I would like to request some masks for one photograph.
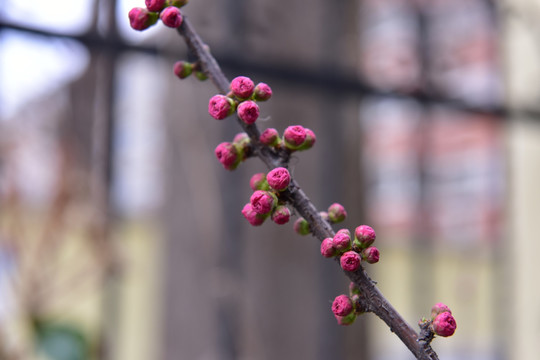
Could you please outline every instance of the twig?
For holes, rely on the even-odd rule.
[[[344,272],[347,277],[358,286],[362,295],[363,306],[369,311],[374,313],[388,325],[391,331],[395,333],[414,355],[417,359],[430,360],[435,360],[439,358],[425,339],[419,340],[418,334],[401,316],[379,291],[362,267],[354,272]],[[184,15],[184,21],[178,29],[179,34],[184,38],[188,46],[198,59],[204,71],[223,95],[229,91],[229,82],[216,61],[198,35],[187,17]],[[329,223],[320,216],[319,212],[295,180],[291,178],[290,188],[283,193],[283,198],[303,217],[309,222],[311,233],[320,241],[335,234]],[[248,125],[239,120],[238,122],[245,132],[250,136],[253,154],[257,156],[271,169],[282,166],[287,167],[289,158],[288,152],[275,150],[260,143],[259,138],[260,133],[256,125]]]

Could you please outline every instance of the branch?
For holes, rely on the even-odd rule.
[[[414,355],[417,359],[430,360],[437,360],[438,356],[429,345],[431,339],[419,338],[418,334],[401,316],[379,291],[362,267],[354,272],[344,272],[347,277],[358,286],[362,295],[363,306],[369,311],[374,313],[388,325],[391,331],[395,333]],[[197,58],[203,70],[223,95],[229,91],[229,81],[220,68],[218,63],[208,50],[207,46],[203,43],[186,16],[184,16],[184,20],[178,31]],[[291,182],[288,189],[282,193],[283,198],[309,223],[311,232],[319,241],[335,235],[329,223],[320,216],[319,212],[295,180],[291,178]],[[289,158],[289,152],[285,150],[276,150],[260,143],[259,138],[260,133],[256,125],[248,125],[238,119],[238,123],[250,137],[253,154],[257,156],[271,169],[278,167],[287,167]],[[335,260],[339,263],[339,259]]]

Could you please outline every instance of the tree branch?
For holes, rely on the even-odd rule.
[[[372,312],[385,322],[389,327],[401,340],[418,359],[427,360],[435,360],[439,358],[430,346],[431,339],[423,338],[419,340],[418,334],[401,316],[379,291],[362,267],[354,272],[344,272],[347,277],[359,287],[363,304],[367,311]],[[203,70],[223,95],[229,91],[229,81],[220,68],[218,63],[210,53],[207,46],[203,43],[186,16],[184,16],[184,20],[178,31],[198,59]],[[329,223],[320,216],[319,212],[295,180],[291,178],[291,182],[288,189],[282,193],[283,198],[303,217],[308,221],[312,234],[320,241],[328,237],[333,237],[335,234]],[[259,138],[260,133],[256,125],[247,125],[238,119],[238,123],[250,137],[253,154],[257,156],[271,169],[278,167],[287,167],[290,153],[286,150],[276,150],[260,143]],[[339,258],[335,261],[339,264]]]

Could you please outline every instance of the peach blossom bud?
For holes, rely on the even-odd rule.
[[[252,94],[254,90],[254,84],[252,80],[248,77],[242,76],[238,76],[231,81],[230,85],[230,89],[237,98],[241,100],[248,99]]]
[[[238,117],[246,124],[253,124],[258,119],[260,111],[258,105],[253,101],[249,100],[243,102],[238,105],[237,110]]]
[[[346,316],[350,314],[354,309],[353,304],[351,300],[347,295],[343,294],[338,296],[334,299],[332,306],[332,310],[334,314],[334,315],[341,316]]]
[[[345,232],[340,232],[336,233],[333,239],[333,243],[338,253],[343,253],[351,249],[351,240],[349,235]]]
[[[217,146],[215,150],[215,154],[218,159],[225,169],[230,170],[234,170],[237,166],[239,162],[238,150],[234,145],[228,142],[222,142]]]
[[[359,254],[353,251],[347,251],[341,256],[340,260],[340,264],[343,270],[351,272],[358,270],[360,268],[361,258]]]
[[[438,315],[441,313],[446,312],[452,313],[449,307],[443,303],[438,303],[434,305],[431,310],[431,319],[433,319]]]
[[[328,209],[328,214],[330,222],[334,223],[338,223],[344,221],[347,215],[347,213],[345,209],[342,204],[336,203],[331,204]]]
[[[134,29],[140,31],[144,30],[153,25],[157,22],[158,17],[158,13],[148,11],[148,9],[143,8],[139,7],[135,7],[129,11],[128,16],[130,22],[130,26]]]
[[[434,319],[432,324],[434,333],[440,336],[447,337],[453,335],[456,329],[457,325],[455,319],[450,312],[443,312],[438,315]]]
[[[165,6],[166,0],[145,0],[145,4],[148,10],[154,12],[160,12]]]
[[[297,150],[301,151],[302,150],[306,150],[310,149],[314,145],[316,141],[316,137],[313,131],[307,128],[305,128],[306,133],[306,137],[303,143],[301,144]]]
[[[280,205],[276,207],[276,208],[272,213],[271,218],[276,224],[281,225],[288,223],[290,219],[291,214],[289,209],[284,205]]]
[[[378,262],[380,257],[380,253],[378,249],[374,246],[370,246],[369,248],[363,249],[361,255],[362,255],[362,259],[371,264],[374,264]]]
[[[160,16],[161,21],[162,20],[163,24],[169,27],[174,28],[179,28],[182,23],[183,19],[182,15],[180,11],[177,7],[173,6],[169,6],[167,7],[161,11]]]
[[[260,142],[268,146],[275,146],[279,144],[280,142],[279,134],[277,130],[273,128],[267,128],[261,133],[260,138]]]
[[[272,95],[272,91],[270,87],[265,83],[260,82],[262,83],[258,83],[254,90],[253,97],[254,100],[259,101],[265,101],[269,99]]]
[[[185,61],[177,61],[174,65],[174,74],[181,79],[183,79],[191,75],[193,68],[193,64],[190,63]]]
[[[208,107],[209,114],[216,120],[222,120],[233,113],[235,112],[236,102],[232,99],[226,96],[217,94],[219,95],[215,95],[210,99]]]
[[[247,203],[242,210],[242,212],[243,216],[247,219],[250,224],[254,226],[260,226],[265,220],[267,216],[261,215],[255,212],[252,207],[250,203]]]
[[[269,190],[269,187],[266,180],[266,174],[264,173],[256,173],[251,177],[250,182],[250,186],[253,191],[260,190]]]
[[[374,230],[370,226],[366,225],[360,225],[355,230],[355,236],[353,244],[357,248],[361,249],[365,248],[369,246],[375,241],[376,235]]]
[[[268,191],[257,190],[251,195],[250,202],[252,206],[253,211],[259,214],[265,215],[270,213],[274,208],[277,202],[275,195]]]
[[[295,126],[290,126],[286,128],[283,135],[283,139],[286,147],[291,150],[298,150],[304,142],[306,138],[306,132],[305,128],[299,125],[293,125]]]
[[[277,191],[281,191],[285,190],[289,186],[290,180],[290,173],[286,168],[282,167],[278,167],[270,171],[267,175],[267,182],[271,188]]]
[[[326,258],[330,258],[336,255],[336,250],[333,245],[333,239],[331,238],[325,238],[321,243],[320,252],[321,250],[321,255]]]
[[[293,226],[295,232],[299,234],[300,235],[306,235],[310,233],[309,222],[308,224],[307,220],[301,217],[295,221],[295,222]]]
[[[349,236],[350,239],[351,235],[351,234],[349,230],[345,228],[339,230],[335,233],[337,234],[341,233],[345,233],[348,237]]]

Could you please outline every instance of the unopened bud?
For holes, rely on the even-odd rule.
[[[253,124],[258,119],[260,112],[258,105],[253,101],[249,100],[243,102],[238,105],[237,110],[238,117],[246,124]]]
[[[160,16],[161,21],[162,20],[163,24],[169,27],[174,28],[179,28],[182,23],[183,19],[182,15],[180,11],[177,7],[173,6],[169,6],[167,7],[161,11]]]
[[[267,216],[256,213],[253,209],[250,203],[247,203],[242,210],[242,212],[243,216],[247,219],[250,224],[254,226],[260,226],[265,220]]]
[[[341,256],[340,260],[340,264],[343,270],[351,272],[358,270],[360,268],[361,258],[359,254],[353,251],[347,251]]]
[[[286,189],[289,185],[291,179],[289,171],[283,167],[278,167],[270,171],[267,175],[267,182],[271,188],[277,191],[282,191]]]
[[[295,232],[299,234],[300,235],[306,235],[310,233],[309,222],[308,224],[307,220],[301,217],[296,220],[293,226]]]
[[[254,211],[259,214],[265,215],[270,213],[274,208],[277,203],[277,198],[273,193],[269,191],[257,190],[251,195],[250,202]]]
[[[254,84],[252,80],[248,77],[242,76],[238,76],[231,81],[230,85],[230,89],[236,97],[240,100],[244,100],[250,98],[254,90]]]
[[[305,128],[306,133],[306,137],[302,145],[301,144],[297,150],[301,151],[302,150],[306,150],[310,149],[314,145],[316,141],[316,137],[314,132],[311,130],[307,128]]]
[[[284,205],[280,205],[276,207],[276,208],[272,213],[271,218],[276,224],[281,225],[288,223],[290,219],[291,214],[289,209]]]
[[[134,29],[140,31],[144,30],[153,25],[157,22],[158,18],[158,13],[152,12],[147,9],[139,7],[135,7],[129,11],[128,16],[130,22],[130,26]]]
[[[268,146],[275,146],[279,144],[280,142],[279,134],[277,130],[273,128],[267,128],[261,133],[260,138],[260,142]]]
[[[265,101],[269,99],[272,95],[272,91],[270,87],[265,83],[260,82],[262,83],[258,83],[254,90],[253,97],[254,100],[259,101]]]
[[[344,221],[347,216],[347,213],[345,209],[342,204],[336,203],[331,204],[328,209],[328,214],[330,222],[334,223],[338,223]]]
[[[456,329],[457,325],[455,319],[450,312],[443,312],[436,316],[432,324],[434,333],[440,336],[447,337],[453,335]]]
[[[449,312],[451,315],[452,313],[449,307],[443,303],[438,303],[434,305],[431,310],[431,319],[433,319],[438,315],[444,312]]]
[[[349,235],[345,232],[339,232],[337,233],[336,233],[333,239],[333,243],[338,253],[343,253],[351,249],[351,242],[350,235]]]
[[[195,75],[198,80],[203,81],[207,80],[208,79],[208,75],[203,71],[195,71]]]
[[[177,61],[174,65],[174,71],[175,75],[181,79],[183,79],[191,75],[193,69],[193,65],[191,63],[184,61]]]
[[[145,4],[148,10],[154,12],[159,12],[165,7],[166,1],[167,0],[145,0]]]
[[[353,244],[356,248],[361,249],[366,248],[372,244],[375,240],[376,236],[375,231],[370,226],[366,225],[360,225],[355,230],[355,236]]]
[[[334,315],[341,316],[346,316],[353,312],[354,308],[353,303],[349,297],[349,296],[348,296],[344,294],[337,296],[334,300],[332,304],[332,310],[334,314]]]
[[[225,169],[229,170],[233,170],[236,168],[240,161],[237,148],[231,143],[227,142],[222,142],[217,146],[215,150],[215,154],[218,159]]]
[[[217,94],[219,95],[215,95],[210,99],[208,107],[209,114],[216,120],[222,120],[233,113],[234,113],[236,106],[236,102],[232,99],[226,96]]]
[[[333,239],[331,238],[325,238],[321,243],[320,252],[321,250],[321,255],[326,258],[330,258],[336,255],[336,250],[333,245]]]
[[[378,262],[380,257],[380,253],[378,249],[373,246],[371,246],[367,248],[362,250],[362,259],[371,264],[374,264]]]
[[[266,174],[264,173],[256,173],[251,177],[250,182],[250,186],[253,191],[260,190],[269,190],[269,188],[268,184],[266,180]]]
[[[304,142],[306,138],[306,133],[305,128],[299,125],[293,125],[295,126],[290,126],[286,128],[283,135],[283,139],[286,147],[290,150],[298,150]]]

